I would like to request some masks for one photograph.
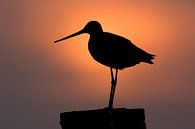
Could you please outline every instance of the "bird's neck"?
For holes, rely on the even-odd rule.
[[[90,37],[98,37],[103,35],[103,31],[101,30],[98,30],[94,31],[90,33]]]

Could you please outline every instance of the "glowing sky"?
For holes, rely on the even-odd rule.
[[[155,65],[150,65],[142,63],[134,67],[119,72],[119,80],[114,103],[115,107],[138,108],[145,108],[146,112],[146,121],[149,129],[194,129],[195,125],[194,121],[195,115],[195,83],[194,79],[195,75],[195,23],[195,1],[191,0],[144,0],[136,2],[132,0],[83,0],[0,0],[0,7],[0,110],[0,129],[60,129],[59,123],[59,113],[67,111],[103,108],[107,106],[110,87],[109,69],[93,60],[88,51],[87,44],[89,36],[86,34],[67,40],[58,44],[53,44],[53,41],[73,33],[83,28],[86,23],[91,20],[96,20],[100,22],[104,30],[121,35],[129,39],[139,47],[151,53],[156,54]]]

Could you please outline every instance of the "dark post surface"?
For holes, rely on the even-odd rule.
[[[60,114],[60,122],[62,129],[146,129],[144,110],[145,109],[128,109],[122,108],[114,109],[110,110],[105,108],[106,109],[91,110],[85,111],[81,111],[65,112]]]

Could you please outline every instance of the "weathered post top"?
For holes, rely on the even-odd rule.
[[[106,109],[91,110],[85,111],[81,111],[65,112],[60,114],[60,122],[62,129],[146,129],[144,110],[145,109],[128,109],[122,108],[114,109],[110,110],[105,108]]]

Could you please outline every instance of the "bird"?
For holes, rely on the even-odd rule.
[[[78,35],[86,33],[90,35],[88,43],[88,49],[92,57],[98,62],[110,68],[111,80],[111,87],[109,100],[108,107],[109,109],[113,109],[113,103],[116,85],[117,84],[118,70],[122,70],[126,68],[134,66],[139,63],[144,62],[150,64],[155,64],[151,61],[156,58],[155,57],[156,55],[148,53],[134,44],[128,39],[119,35],[108,32],[104,32],[101,25],[98,21],[89,21],[84,27],[84,28],[77,32],[65,37],[55,41],[53,42],[55,43],[71,38]],[[115,70],[115,73],[112,71]]]

